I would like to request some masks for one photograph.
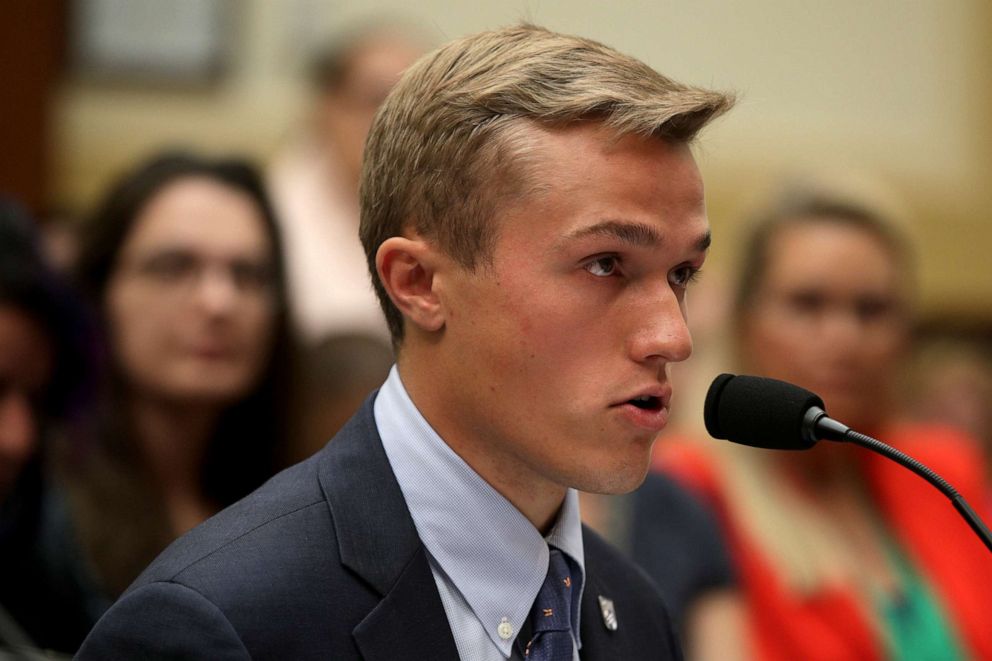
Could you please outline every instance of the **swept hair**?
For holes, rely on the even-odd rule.
[[[411,231],[431,241],[468,269],[490,258],[497,228],[492,219],[500,202],[523,194],[532,180],[530,127],[555,128],[589,120],[602,122],[620,136],[632,134],[652,136],[678,143],[690,142],[701,128],[733,105],[732,96],[680,84],[654,71],[646,64],[594,41],[524,24],[458,39],[421,58],[403,76],[377,114],[367,139],[360,197],[361,235],[374,285],[397,347],[403,336],[402,316],[386,294],[375,268],[375,254],[385,239]]]

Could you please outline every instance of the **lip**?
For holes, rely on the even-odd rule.
[[[640,389],[623,400],[613,404],[610,408],[618,410],[622,416],[635,426],[654,432],[660,432],[668,424],[671,395],[671,387],[655,385]],[[630,400],[643,396],[657,397],[660,401],[660,406],[655,409],[643,409],[631,404]]]
[[[197,358],[204,360],[226,360],[235,354],[231,347],[224,345],[199,345],[190,348],[189,353]]]

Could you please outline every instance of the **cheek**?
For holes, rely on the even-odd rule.
[[[268,361],[271,352],[276,330],[275,307],[272,301],[264,301],[253,306],[244,313],[244,342],[251,365],[252,371],[257,373]]]
[[[106,315],[112,351],[122,371],[130,377],[156,371],[160,366],[167,367],[168,360],[169,330],[173,322],[173,314],[162,314],[159,306],[125,288],[109,292]]]
[[[270,299],[247,301],[241,313],[242,325],[246,342],[257,348],[264,347],[271,343],[275,330],[275,303]]]
[[[864,341],[865,350],[863,358],[866,369],[874,373],[887,376],[891,376],[892,371],[895,370],[905,355],[907,343],[905,336],[899,331],[881,331],[874,339]]]
[[[794,325],[782,320],[773,320],[766,317],[753,321],[745,331],[745,351],[749,353],[750,359],[763,371],[780,371],[779,365],[787,369],[789,364],[802,359],[809,351],[809,341]]]
[[[545,371],[560,375],[568,372],[576,357],[592,358],[594,350],[593,334],[603,327],[603,323],[595,324],[581,323],[561,300],[537,301],[533,299],[524,299],[528,301],[514,306],[501,312],[501,318],[506,321],[499,339],[504,346],[498,349],[503,352],[510,351],[522,365],[522,368],[539,374]]]

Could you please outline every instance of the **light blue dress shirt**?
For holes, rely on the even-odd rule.
[[[548,543],[560,549],[576,563],[584,580],[584,560],[577,492],[569,488],[557,521],[547,537],[543,537],[527,518],[471,468],[437,434],[411,400],[394,365],[374,404],[374,417],[386,453],[429,558],[430,564],[460,657],[472,661],[502,661],[516,655],[513,645],[548,571]],[[579,623],[575,620],[573,658],[578,661]]]

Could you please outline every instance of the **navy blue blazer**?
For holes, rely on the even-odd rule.
[[[178,539],[155,560],[96,625],[77,654],[77,659],[290,659],[416,661],[459,659],[456,648],[424,549],[384,451],[374,422],[371,397],[335,438],[316,455],[276,476],[261,488]],[[581,615],[582,658],[592,660],[681,659],[681,653],[662,601],[645,576],[591,531],[584,528],[586,578]],[[613,600],[618,624],[616,631],[607,630],[597,596]]]

